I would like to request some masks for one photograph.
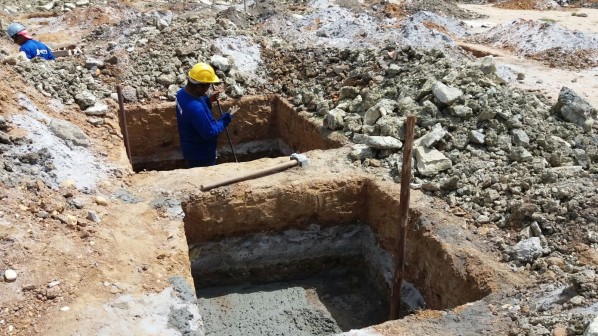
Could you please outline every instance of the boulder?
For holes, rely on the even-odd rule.
[[[75,145],[85,147],[89,146],[89,142],[87,137],[83,131],[73,124],[67,121],[59,119],[52,119],[49,125],[49,129],[59,138],[66,141],[69,141]]]
[[[436,175],[440,172],[452,168],[452,161],[439,151],[435,149],[431,149],[421,146],[416,148],[415,153],[417,163],[416,167],[419,174],[426,176],[432,176]]]
[[[577,95],[574,91],[566,87],[562,87],[561,91],[560,91],[557,103],[553,106],[552,110],[561,116],[566,120],[574,123],[582,127],[584,131],[589,132],[594,124],[594,121],[597,115],[597,110],[581,97]]]
[[[437,100],[446,105],[450,105],[463,95],[463,93],[460,89],[448,86],[439,81],[438,81],[432,86],[432,91]]]

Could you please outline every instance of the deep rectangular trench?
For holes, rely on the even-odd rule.
[[[226,193],[204,193],[192,196],[183,204],[185,232],[190,249],[191,269],[207,334],[253,335],[262,334],[321,335],[362,328],[387,321],[393,264],[392,249],[396,246],[399,194],[369,180],[357,179],[310,181],[301,186],[269,188],[261,191]],[[479,279],[434,236],[420,225],[421,219],[418,211],[411,211],[407,240],[405,280],[412,285],[403,285],[404,307],[413,309],[424,304],[416,293],[421,292],[426,309],[442,310],[480,299],[491,292],[484,279]]]
[[[304,152],[316,149],[328,149],[342,147],[342,142],[331,138],[329,132],[322,127],[320,120],[308,120],[309,112],[297,113],[289,103],[275,95],[247,96],[239,100],[229,100],[221,104],[224,112],[234,105],[241,107],[235,115],[231,124],[227,127],[237,157],[241,162],[254,160],[259,158],[284,156],[296,152]],[[180,149],[175,107],[174,103],[164,103],[156,105],[131,105],[126,108],[127,125],[132,167],[137,172],[145,170],[169,170],[186,168]],[[218,138],[218,163],[235,162],[226,136],[223,132]],[[219,113],[214,105],[213,112],[215,119],[219,118]]]

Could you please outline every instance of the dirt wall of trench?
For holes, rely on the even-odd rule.
[[[399,199],[399,187],[392,183],[381,183],[361,178],[344,180],[314,180],[306,183],[273,188],[252,190],[250,186],[236,187],[192,196],[183,206],[185,213],[184,226],[189,245],[260,232],[274,232],[293,228],[300,229],[315,223],[325,227],[360,222],[369,224],[378,235],[381,246],[394,255],[397,239]],[[445,221],[435,217],[429,210],[413,207],[410,212],[407,240],[405,280],[414,284],[426,297],[428,307],[434,309],[445,309],[481,299],[497,287],[492,267],[487,266],[477,251],[460,246],[454,246],[440,240],[429,225],[422,225],[423,222],[446,225]]]

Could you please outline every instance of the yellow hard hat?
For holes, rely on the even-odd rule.
[[[205,83],[219,83],[220,81],[216,75],[214,69],[209,65],[205,63],[197,63],[188,73],[188,78],[190,82],[194,84]]]

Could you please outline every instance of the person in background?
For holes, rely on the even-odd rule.
[[[42,58],[46,60],[55,60],[55,58],[49,47],[41,42],[34,39],[29,35],[26,29],[22,24],[18,23],[11,23],[7,29],[7,33],[10,38],[16,43],[20,46],[20,52],[24,52],[28,59],[32,59],[36,57]]]
[[[220,92],[216,91],[210,95],[206,95],[212,84],[221,83],[211,66],[205,63],[198,63],[187,73],[187,84],[176,93],[176,105],[177,121],[181,147],[182,152],[189,168],[211,166],[216,164],[216,151],[218,135],[223,131],[232,120],[232,116],[239,108],[231,108],[230,112],[225,113],[216,121],[212,115],[212,102],[216,101]]]

